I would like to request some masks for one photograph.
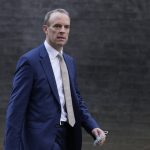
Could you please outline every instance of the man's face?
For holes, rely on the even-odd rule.
[[[49,25],[45,25],[44,24],[43,29],[46,35],[46,39],[49,44],[57,50],[60,51],[62,48],[66,43],[68,39],[70,28],[70,19],[68,15],[62,13],[56,12],[52,14],[51,15],[49,19]]]

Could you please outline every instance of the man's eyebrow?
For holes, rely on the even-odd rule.
[[[70,27],[70,25],[69,24],[65,25],[59,24],[61,23],[57,23],[52,26],[57,26],[62,27],[62,26],[66,27]]]
[[[54,26],[62,26],[62,24],[56,23],[58,24],[54,24]]]

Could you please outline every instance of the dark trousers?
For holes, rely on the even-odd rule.
[[[58,131],[56,135],[56,136],[52,150],[69,150],[67,145],[68,133],[69,135],[68,131],[69,125],[66,123],[67,124],[58,126]]]

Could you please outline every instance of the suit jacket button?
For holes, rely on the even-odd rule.
[[[58,128],[60,127],[60,124],[56,124],[55,127]]]

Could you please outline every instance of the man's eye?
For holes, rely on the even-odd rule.
[[[68,29],[71,27],[68,25],[66,25],[65,28]]]
[[[54,28],[61,28],[63,26],[59,25],[55,25]]]

